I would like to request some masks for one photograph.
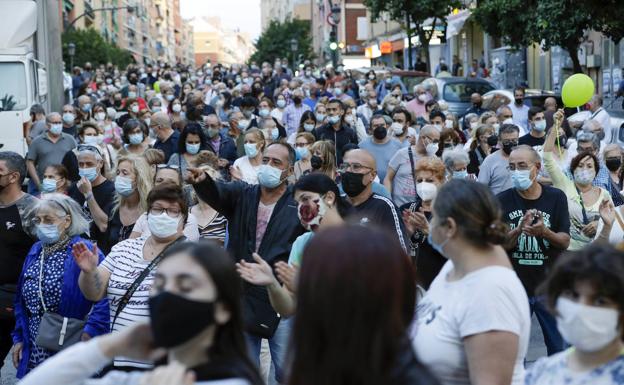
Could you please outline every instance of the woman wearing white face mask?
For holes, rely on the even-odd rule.
[[[524,374],[524,360],[528,347],[530,331],[530,314],[528,297],[501,244],[506,241],[508,227],[501,219],[502,212],[499,204],[487,186],[477,182],[462,180],[452,180],[440,188],[433,204],[432,216],[429,227],[428,244],[447,259],[442,269],[417,307],[417,320],[412,330],[412,342],[418,357],[433,373],[443,385],[464,385],[501,384],[522,385]]]
[[[285,95],[279,94],[276,98],[276,106],[271,112],[271,116],[276,119],[281,123],[284,110],[287,104]]]
[[[542,287],[547,297],[548,303],[557,319],[557,327],[564,339],[573,346],[569,350],[539,360],[528,370],[525,380],[526,385],[566,384],[571,385],[591,384],[610,385],[621,385],[624,371],[624,345],[622,341],[624,334],[624,265],[621,252],[608,245],[592,245],[582,250],[573,252],[559,258]]]
[[[66,195],[70,186],[70,182],[67,169],[62,165],[58,164],[56,165],[51,165],[46,168],[43,175],[42,186],[41,190],[42,194],[58,193]]]
[[[444,257],[427,243],[426,239],[429,232],[429,222],[431,218],[433,201],[440,187],[445,181],[445,167],[441,160],[435,157],[424,157],[415,162],[415,168],[416,200],[401,206],[399,210],[402,214],[405,226],[411,241],[411,255],[415,262],[418,273],[418,284],[427,289],[446,261]]]
[[[241,180],[249,184],[258,184],[258,177],[257,173],[262,163],[263,154],[266,144],[264,134],[258,128],[252,128],[245,132],[244,143],[245,155],[235,160],[234,164],[231,168],[231,174],[233,179],[237,180]]]
[[[167,109],[170,116],[172,122],[184,120],[185,119],[185,115],[183,111],[182,104],[182,103],[179,98],[175,98],[169,102],[168,103],[168,107]]]
[[[73,249],[74,258],[81,270],[79,281],[80,290],[86,298],[95,301],[108,297],[110,304],[110,322],[112,332],[123,330],[136,324],[149,321],[148,296],[154,281],[154,272],[159,260],[158,256],[173,244],[185,239],[182,232],[188,216],[188,209],[180,187],[172,184],[164,184],[151,190],[147,199],[147,221],[151,235],[123,241],[114,246],[104,261],[98,266],[97,257],[91,249],[80,243],[75,245]],[[119,357],[114,360],[115,369],[133,370],[151,368],[150,363]]]
[[[296,138],[300,133],[308,132],[309,133],[314,134],[314,130],[316,127],[316,121],[314,113],[311,111],[305,111],[302,115],[300,119],[299,125],[297,130],[288,136],[287,143],[294,147]]]
[[[194,122],[189,122],[180,135],[178,143],[178,151],[171,156],[168,162],[169,165],[177,165],[181,170],[183,176],[186,172],[186,168],[195,163],[199,155],[200,151],[209,149],[208,139],[200,125]]]
[[[302,176],[306,175],[312,171],[312,164],[311,159],[313,155],[310,147],[315,143],[315,138],[310,132],[303,132],[296,135],[294,146],[297,158],[294,167],[294,179],[299,180]]]

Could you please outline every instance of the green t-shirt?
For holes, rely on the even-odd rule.
[[[303,252],[306,246],[314,234],[311,230],[299,236],[293,243],[290,254],[288,262],[290,265],[297,266],[301,266]]]

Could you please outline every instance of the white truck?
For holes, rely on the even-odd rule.
[[[0,32],[0,151],[13,151],[25,156],[27,150],[26,135],[31,123],[30,109],[33,104],[42,104],[47,112],[60,110],[63,95],[62,78],[62,64],[60,42],[60,29],[57,3],[55,8],[49,8],[55,1],[43,0],[0,0],[0,14],[3,20]],[[55,69],[55,76],[49,77],[47,72],[51,69]],[[55,89],[54,96],[48,91]]]

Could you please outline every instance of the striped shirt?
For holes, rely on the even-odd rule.
[[[150,263],[143,256],[143,250],[147,237],[143,236],[138,238],[125,240],[113,246],[110,252],[101,265],[111,273],[108,285],[107,294],[110,304],[110,318],[112,323],[121,299],[135,280]],[[121,312],[112,328],[113,332],[120,331],[136,324],[149,322],[149,308],[148,304],[149,294],[154,280],[155,268],[145,278],[134,293],[126,306]],[[120,357],[115,357],[114,366],[129,366],[141,368],[152,368],[151,364]]]

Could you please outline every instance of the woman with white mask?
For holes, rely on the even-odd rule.
[[[570,385],[592,384],[609,385],[623,384],[624,362],[624,345],[622,341],[624,334],[624,260],[621,252],[608,245],[597,245],[593,244],[580,251],[571,252],[559,258],[542,287],[546,295],[548,304],[557,318],[557,328],[563,337],[572,347],[557,354],[539,359],[528,371],[525,380],[525,385],[565,384]]]
[[[115,245],[105,259],[98,266],[97,247],[89,248],[83,243],[79,243],[73,247],[74,258],[81,270],[79,281],[80,289],[87,300],[96,301],[108,297],[110,305],[110,314],[111,332],[122,331],[136,324],[150,321],[148,301],[149,293],[154,281],[154,272],[164,252],[172,245],[184,240],[183,231],[188,215],[188,208],[179,186],[172,184],[164,184],[151,190],[147,199],[148,212],[147,221],[151,235],[128,239]],[[116,356],[114,366],[116,370],[127,370],[147,369],[151,367],[150,363]]]
[[[235,160],[233,166],[229,169],[233,180],[240,180],[250,184],[258,184],[258,177],[257,173],[262,163],[263,152],[266,146],[266,143],[264,135],[260,129],[252,128],[245,132],[244,141],[244,145],[245,155]]]

